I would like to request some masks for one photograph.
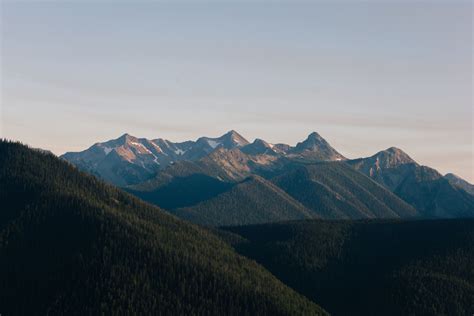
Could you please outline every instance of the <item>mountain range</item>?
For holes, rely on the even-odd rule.
[[[419,211],[399,198],[387,187],[358,171],[347,161],[322,161],[316,162],[285,160],[268,168],[246,170],[252,174],[238,180],[234,172],[228,174],[221,169],[230,167],[222,163],[213,163],[212,153],[196,161],[182,161],[172,164],[141,185],[145,188],[161,187],[156,191],[135,191],[168,206],[168,211],[146,203],[121,189],[86,173],[52,154],[32,149],[18,143],[0,140],[0,307],[5,315],[69,314],[272,315],[450,315],[471,315],[474,296],[474,219],[415,220]],[[325,221],[314,217],[328,217],[348,219]],[[347,220],[352,217],[371,217],[371,220]],[[204,227],[188,221],[221,227]],[[294,218],[289,222],[281,222],[281,218]],[[388,215],[394,219],[376,219]],[[226,222],[238,225],[222,227]]]
[[[114,140],[95,144],[85,151],[64,154],[62,158],[84,170],[128,191],[147,201],[164,208],[173,214],[200,224],[217,226],[251,224],[307,218],[340,219],[385,218],[453,218],[474,216],[474,197],[471,183],[450,174],[444,176],[432,168],[420,165],[399,148],[391,147],[367,158],[349,159],[343,156],[315,131],[294,146],[283,144],[272,144],[257,138],[252,144],[234,130],[216,138],[201,137],[194,141],[175,143],[160,138],[153,140],[138,138],[126,134]]]
[[[225,315],[327,315],[318,305],[286,286],[261,266],[239,254],[213,234],[205,229],[183,221],[120,190],[78,170],[52,155],[32,150],[20,144],[0,141],[0,299],[2,315],[80,315],[89,314]]]
[[[190,141],[175,143],[160,138],[152,140],[144,138],[139,138],[126,134],[116,139],[101,143],[97,143],[82,152],[69,152],[61,156],[81,169],[90,172],[115,185],[124,186],[139,183],[152,176],[157,172],[179,161],[197,161],[213,153],[217,155],[219,151],[228,157],[221,157],[226,160],[230,156],[225,152],[234,150],[235,155],[244,154],[251,158],[247,163],[259,165],[264,165],[274,161],[278,158],[283,157],[294,159],[314,161],[329,160],[344,160],[345,158],[334,149],[320,136],[316,133],[312,133],[306,140],[293,147],[285,144],[270,144],[260,139],[256,139],[253,143],[249,143],[244,137],[232,130],[217,138],[201,137],[194,141]],[[238,161],[246,158],[236,157]]]

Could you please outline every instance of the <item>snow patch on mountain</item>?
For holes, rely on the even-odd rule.
[[[106,155],[108,155],[113,149],[113,148],[105,146],[104,148],[103,146],[103,150]]]
[[[153,153],[147,148],[142,144],[137,142],[129,142],[134,146],[136,146],[140,148],[146,152],[153,155]]]
[[[220,145],[220,143],[214,140],[207,140],[207,142],[209,145],[210,146],[214,149],[218,146]]]
[[[164,153],[160,146],[156,144],[152,141],[150,143],[152,144],[156,151],[160,153]]]

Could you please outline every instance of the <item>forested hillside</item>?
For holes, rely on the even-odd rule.
[[[317,220],[226,228],[227,233],[220,234],[226,239],[241,253],[259,262],[287,284],[318,303],[330,313],[336,315],[473,315],[474,309],[474,219],[461,220],[403,221],[323,221]]]
[[[292,164],[288,169],[272,179],[273,183],[280,187],[291,196],[313,211],[317,216],[327,219],[350,219],[373,218],[406,218],[418,216],[416,210],[405,202],[383,187],[364,175],[354,170],[342,162],[324,162],[309,164]]]
[[[191,206],[212,198],[230,189],[237,184],[230,182],[222,181],[216,178],[200,173],[195,173],[184,177],[178,176],[167,179],[165,183],[149,191],[133,188],[128,188],[125,190],[146,201],[168,210],[173,209]],[[165,181],[161,175],[160,179],[154,178],[159,181]],[[148,185],[148,182],[143,185]]]
[[[19,144],[0,141],[0,148],[0,305],[0,312],[5,315],[65,314],[69,315],[102,314],[247,315],[315,315],[324,313],[318,306],[284,285],[259,265],[235,253],[231,247],[201,228],[181,221],[129,195],[79,171],[74,167],[49,154],[44,154]]]
[[[229,190],[214,197],[189,207],[172,210],[170,212],[182,218],[198,224],[216,226],[253,224],[275,222],[290,220],[318,218],[313,212],[294,199],[278,187],[270,182],[258,176],[252,176],[232,186]]]
[[[417,217],[416,210],[385,188],[342,162],[326,162],[314,163],[288,162],[272,170],[267,170],[261,173],[266,179],[258,175],[253,175],[243,180],[233,181],[228,178],[224,181],[213,171],[222,169],[206,167],[202,164],[182,161],[171,166],[158,173],[152,180],[127,188],[129,192],[149,202],[164,208],[181,218],[200,224],[216,226],[253,224],[312,218],[338,219]]]

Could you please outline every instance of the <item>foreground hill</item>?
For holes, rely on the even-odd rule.
[[[308,208],[312,210],[314,214],[322,218],[333,219],[389,218],[401,218],[413,217],[417,215],[416,210],[386,189],[362,174],[354,170],[342,162],[328,162],[304,165],[294,165],[286,171],[272,179],[274,183]]]
[[[347,162],[357,170],[367,175],[393,192],[402,199],[416,208],[423,217],[455,218],[460,217],[474,217],[474,196],[470,194],[458,185],[452,183],[449,178],[443,177],[440,173],[433,169],[425,166],[421,166],[400,149],[392,147],[369,157],[352,160]]]
[[[226,228],[232,234],[222,233],[239,252],[259,262],[287,284],[306,296],[316,301],[333,315],[472,315],[474,311],[474,219],[398,222],[394,221],[324,222],[319,220]]]
[[[304,314],[310,315],[325,314],[320,308],[284,285],[260,266],[236,254],[233,249],[201,228],[181,221],[116,189],[80,172],[70,165],[50,155],[31,150],[21,145],[2,141],[0,145],[0,298],[1,312],[6,315],[57,314],[164,314],[195,315],[199,314],[228,315],[291,315]]]

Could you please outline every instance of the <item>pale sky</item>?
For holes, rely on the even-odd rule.
[[[57,154],[85,149],[96,142],[116,138],[126,132],[138,137],[159,138],[180,141],[206,136],[218,136],[233,128],[251,141],[257,137],[272,142],[296,143],[315,130],[348,158],[368,156],[392,146],[400,147],[421,164],[433,167],[443,173],[453,172],[474,183],[472,58],[473,52],[472,1],[314,1],[310,2],[280,1],[227,1],[223,2],[185,1],[133,1],[117,3],[110,1],[1,1],[1,86],[0,137],[22,141],[32,146],[51,150]]]

